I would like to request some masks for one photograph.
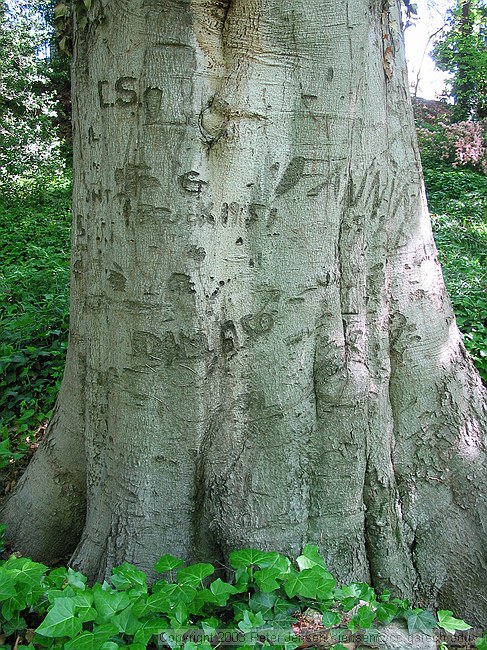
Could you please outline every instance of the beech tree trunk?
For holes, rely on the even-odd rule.
[[[487,566],[487,522],[483,388],[466,352],[445,290],[427,211],[408,89],[398,0],[94,0],[84,27],[76,25],[74,64],[74,177],[71,331],[66,375],[49,434],[2,513],[15,548],[44,561],[72,553],[72,563],[93,578],[101,579],[125,559],[148,571],[165,551],[187,558],[224,558],[231,548],[254,547],[297,554],[304,543],[317,543],[338,578],[371,581],[424,605],[450,608],[473,623],[487,625],[487,602],[483,596]]]

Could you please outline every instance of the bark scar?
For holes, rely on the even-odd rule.
[[[381,16],[382,35],[383,47],[383,66],[386,77],[389,82],[392,78],[394,70],[395,52],[394,42],[391,31],[390,8],[390,1],[386,0],[383,5]]]

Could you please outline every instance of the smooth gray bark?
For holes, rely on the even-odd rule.
[[[3,510],[17,548],[46,559],[46,549],[70,515],[74,534],[64,539],[75,564],[94,578],[103,578],[113,565],[128,559],[149,572],[159,556],[168,551],[189,558],[223,558],[231,548],[250,546],[296,554],[305,542],[317,543],[339,578],[369,580],[379,588],[387,587],[424,605],[448,607],[473,622],[487,625],[487,602],[479,597],[485,586],[487,535],[485,451],[485,404],[481,381],[464,349],[445,290],[427,212],[407,84],[398,4],[372,0],[231,0],[101,0],[93,3],[88,28],[77,31],[74,66],[75,166],[72,284],[73,344],[59,407],[66,425],[52,426],[49,441]],[[27,527],[14,516],[27,503],[37,525]],[[51,459],[49,447],[66,449],[73,444],[73,454]],[[65,509],[68,494],[76,505],[86,502],[86,521],[81,520],[79,507]],[[49,498],[36,494],[41,480]],[[84,441],[83,462],[75,450]]]

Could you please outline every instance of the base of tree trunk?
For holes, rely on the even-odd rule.
[[[93,2],[86,29],[78,26],[74,64],[74,176],[71,337],[65,380],[49,435],[1,514],[14,548],[47,562],[73,552],[72,563],[94,579],[105,579],[113,566],[129,560],[150,574],[157,559],[166,552],[189,559],[223,560],[233,548],[252,547],[297,555],[305,543],[316,543],[339,580],[366,580],[423,606],[449,608],[473,624],[487,625],[487,602],[483,598],[487,561],[485,392],[463,345],[445,291],[426,207],[407,85],[398,2],[260,0],[148,2]]]

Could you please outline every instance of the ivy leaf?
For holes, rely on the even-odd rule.
[[[246,569],[238,569],[235,573],[235,586],[239,593],[244,593],[248,591],[250,582],[250,578],[249,574]]]
[[[235,569],[246,569],[254,565],[259,566],[268,562],[270,553],[266,553],[255,549],[243,549],[243,550],[231,552],[229,557],[230,565]]]
[[[451,611],[447,610],[440,610],[437,612],[438,620],[438,627],[439,627],[453,634],[458,630],[466,630],[471,629],[471,626],[461,619],[454,618]]]
[[[398,608],[394,604],[385,602],[378,604],[375,611],[377,620],[383,623],[390,623],[397,614]]]
[[[85,631],[78,635],[73,639],[63,645],[65,650],[100,650],[102,647],[116,631],[112,625],[108,624],[107,625],[97,626],[93,632]]]
[[[404,614],[407,620],[409,634],[413,634],[419,631],[431,636],[433,629],[437,627],[437,622],[434,616],[429,612],[419,608],[404,612]]]
[[[262,568],[273,568],[278,569],[282,573],[288,573],[290,569],[291,565],[290,559],[276,552],[271,552],[266,554],[266,559],[259,562],[258,566]]]
[[[140,622],[137,617],[133,615],[133,604],[131,604],[120,612],[120,613],[114,616],[111,621],[116,627],[118,632],[130,635],[134,635],[140,627]]]
[[[210,604],[214,604],[214,605],[219,603],[218,597],[213,594],[209,589],[204,588],[195,590],[194,596],[188,607],[191,614],[200,614],[205,606],[205,605]]]
[[[93,595],[91,591],[82,591],[77,594],[73,599],[76,610],[77,615],[81,622],[83,623],[95,620],[97,616],[96,610],[92,607],[93,601]]]
[[[344,611],[349,611],[358,604],[360,597],[361,591],[357,584],[353,583],[350,585],[345,585],[335,590],[334,595],[336,600],[338,600],[342,604]]]
[[[16,596],[17,592],[14,579],[10,574],[5,568],[0,566],[0,602],[4,601]]]
[[[183,601],[179,601],[176,605],[171,611],[174,616],[179,624],[184,625],[188,620],[189,616],[189,612],[187,604]]]
[[[48,567],[42,564],[35,562],[28,558],[19,558],[12,556],[3,564],[4,568],[8,570],[10,574],[14,579],[16,583],[20,582],[28,585],[32,587],[38,585],[42,576],[46,573]]]
[[[296,610],[296,605],[290,602],[280,598],[278,598],[275,604],[273,609],[274,613],[274,623],[282,626],[289,627],[296,621],[295,617],[291,616]]]
[[[273,610],[275,603],[276,605],[277,598],[276,594],[260,592],[255,592],[249,600],[248,604],[251,610],[255,612],[261,612],[266,620],[269,620],[269,618],[273,618]]]
[[[297,595],[306,598],[328,600],[332,598],[332,591],[336,585],[336,581],[331,574],[325,571],[319,566],[315,565],[312,568],[289,574],[284,585],[284,589],[288,598],[292,598]]]
[[[55,19],[61,18],[62,17],[69,16],[70,12],[68,6],[62,2],[60,2],[55,5],[54,10],[54,15]]]
[[[356,616],[358,624],[361,629],[369,629],[372,625],[372,624],[376,617],[375,611],[369,606],[363,606],[358,609]]]
[[[246,609],[244,612],[243,620],[238,623],[238,627],[242,632],[247,633],[260,628],[265,625],[265,621],[261,612],[254,613]]]
[[[36,629],[36,633],[44,636],[53,638],[60,637],[68,637],[73,638],[82,631],[82,624],[75,612],[76,606],[73,598],[57,598],[41,625]]]
[[[220,625],[220,621],[215,617],[211,617],[202,621],[201,622],[201,626],[206,637],[212,637],[215,635],[216,631]]]
[[[302,553],[296,560],[300,570],[307,569],[311,568],[315,566],[320,566],[327,572],[327,567],[325,561],[320,555],[318,546],[309,544],[304,546]]]
[[[324,627],[329,628],[340,623],[341,618],[339,614],[336,612],[328,610],[323,610],[322,622]]]
[[[131,589],[140,594],[147,592],[147,579],[146,574],[139,570],[135,566],[125,561],[121,566],[113,568],[110,580],[116,589],[122,591]]]
[[[80,572],[74,571],[70,566],[67,571],[66,579],[68,584],[74,588],[84,591],[86,588],[87,577]]]
[[[121,592],[109,591],[97,584],[92,588],[94,606],[97,612],[96,623],[110,623],[112,618],[118,613],[127,607],[131,604],[131,600],[129,596],[126,592]]]
[[[375,591],[371,586],[366,583],[351,583],[351,587],[355,588],[355,593],[358,593],[359,600],[363,601],[369,604],[375,603],[377,597]]]
[[[276,578],[282,575],[280,569],[276,568],[265,568],[261,569],[254,574],[254,579],[256,583],[259,587],[261,591],[265,593],[269,593],[278,589],[280,585]]]
[[[231,594],[232,595],[238,593],[238,589],[229,583],[225,582],[219,578],[211,583],[210,588],[211,593],[215,596],[217,600],[217,604],[221,607],[226,605]]]
[[[179,584],[184,585],[197,586],[201,583],[203,579],[214,573],[215,569],[213,565],[208,563],[199,563],[178,570],[177,575],[177,580]]]
[[[170,571],[183,565],[184,564],[183,560],[177,558],[169,554],[166,554],[160,558],[154,567],[155,571],[159,573],[165,573]]]
[[[477,639],[476,644],[476,648],[478,648],[478,650],[487,650],[487,633],[481,638]]]
[[[159,591],[152,594],[147,600],[145,611],[153,613],[169,613],[171,610],[171,599],[169,595],[166,591]]]

